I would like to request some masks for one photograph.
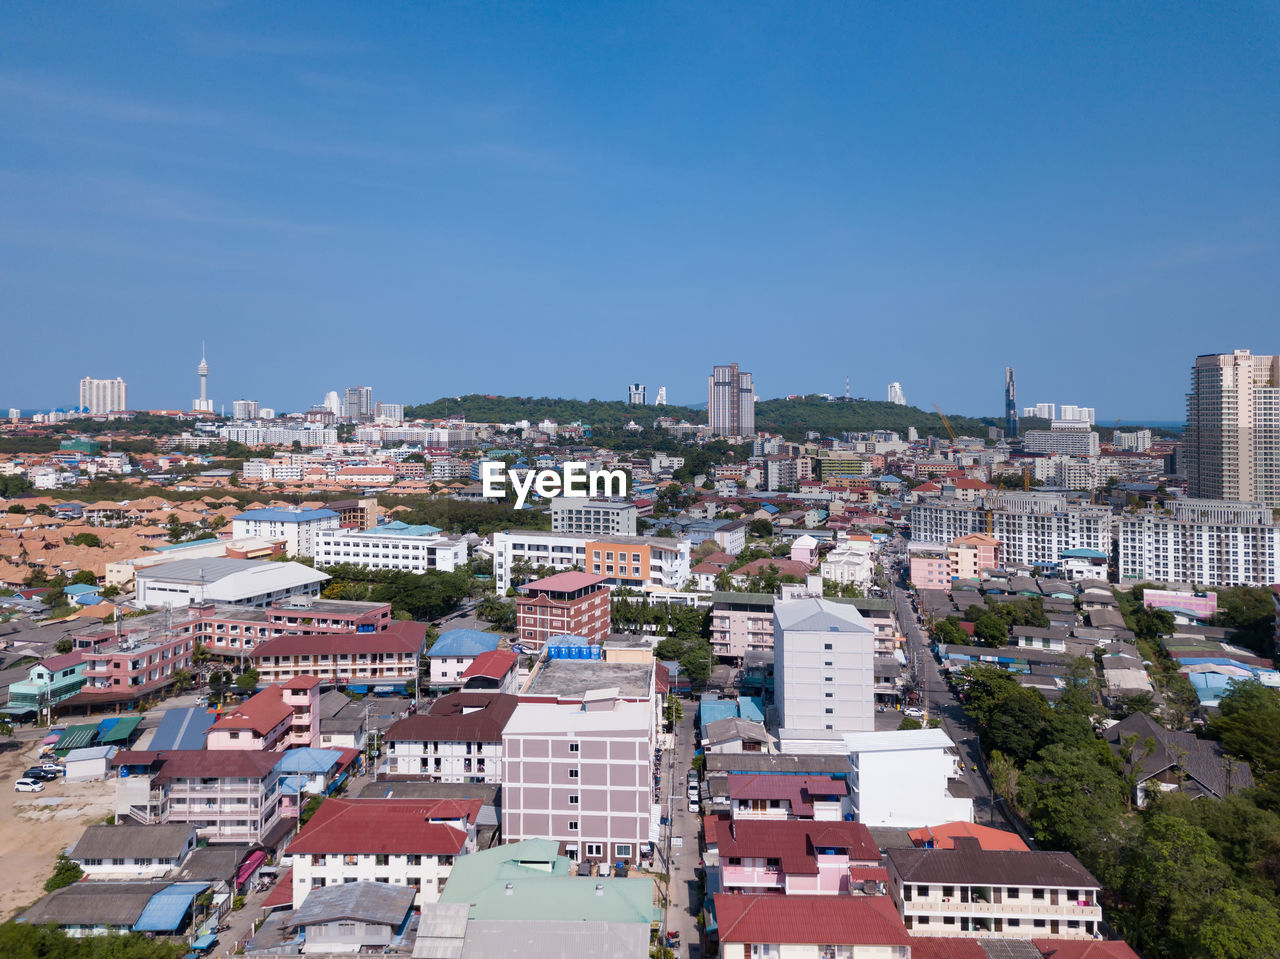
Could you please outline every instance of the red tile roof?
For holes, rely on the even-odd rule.
[[[845,850],[850,860],[879,865],[880,852],[867,827],[860,823],[839,821],[819,822],[808,820],[708,820],[704,821],[707,829],[706,843],[717,845],[722,863],[728,858],[778,858],[783,872],[792,875],[818,875],[816,849],[830,847]]]
[[[283,702],[281,687],[271,686],[259,692],[231,710],[225,713],[210,727],[210,731],[221,730],[250,730],[260,736],[264,736],[291,717],[293,708]]]
[[[509,650],[493,650],[480,653],[460,676],[463,680],[473,677],[483,677],[501,680],[512,668],[518,660],[517,654]]]
[[[456,855],[462,852],[467,838],[466,822],[474,822],[482,806],[482,800],[452,800],[376,799],[354,800],[331,798],[323,803],[288,848],[289,854],[383,854]],[[459,820],[457,824],[451,824],[446,820]]]
[[[927,846],[932,841],[932,848],[947,849],[954,848],[954,842],[957,837],[971,837],[977,839],[983,850],[1005,850],[1028,851],[1027,845],[1014,833],[963,821],[957,821],[934,826],[911,830],[907,833],[916,846]]]
[[[55,656],[41,661],[40,665],[51,672],[57,672],[78,664],[84,660],[84,650],[74,650],[71,652]]]
[[[109,763],[113,766],[150,766],[155,774],[154,783],[158,784],[180,778],[244,778],[259,781],[270,775],[281,756],[281,752],[266,750],[212,750],[193,750],[139,751],[118,751]]]
[[[350,653],[412,653],[420,650],[425,642],[426,624],[408,621],[395,621],[382,631],[373,633],[341,633],[306,635],[287,635],[274,638],[258,644],[251,654],[254,659],[276,656],[315,655]]]
[[[279,877],[274,886],[262,903],[260,908],[266,910],[286,906],[292,907],[293,888],[293,871],[292,867]]]
[[[739,895],[717,894],[714,898],[720,943],[834,944],[906,947],[913,943],[888,896],[811,896]]]
[[[812,815],[811,796],[848,795],[848,786],[844,780],[824,777],[756,774],[730,774],[728,778],[728,788],[730,799],[785,799],[790,801],[793,812],[802,815]]]
[[[1104,941],[1094,940],[1036,939],[1032,942],[1045,959],[1138,959],[1137,953],[1123,941],[1115,940]]]
[[[320,685],[321,681],[319,678],[308,675],[300,675],[283,684],[285,689],[310,689]]]
[[[547,591],[556,592],[571,592],[599,585],[604,583],[606,577],[578,571],[566,571],[532,582],[523,585],[518,589],[532,593]]]
[[[445,695],[434,701],[426,712],[407,717],[396,722],[386,732],[385,739],[389,742],[501,742],[503,732],[520,700],[514,695],[489,692],[459,692]]]
[[[912,959],[990,959],[978,940],[964,937],[921,936],[917,935],[912,937],[911,949]]]

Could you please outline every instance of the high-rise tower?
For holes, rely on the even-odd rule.
[[[708,422],[712,433],[724,436],[750,436],[755,434],[754,419],[754,388],[751,374],[739,370],[737,362],[726,366],[715,366],[708,382]]]
[[[214,412],[212,401],[208,398],[207,385],[207,380],[209,369],[205,354],[205,344],[202,340],[202,357],[197,369],[200,382],[200,393],[199,398],[193,401],[193,411],[210,413]]]
[[[900,382],[893,382],[888,385],[888,394],[887,396],[888,402],[897,405],[906,405],[905,395]]]
[[[1019,419],[1016,401],[1016,392],[1014,368],[1008,365],[1004,370],[1005,380],[1005,438],[1013,438],[1019,435]]]
[[[1247,350],[1236,350],[1230,354],[1199,355],[1193,364],[1191,390],[1187,397],[1187,426],[1185,436],[1187,491],[1189,497],[1259,503],[1273,508],[1280,507],[1280,355],[1253,355]]]

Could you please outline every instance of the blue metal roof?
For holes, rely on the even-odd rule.
[[[234,518],[240,520],[250,520],[266,522],[296,523],[339,516],[337,512],[326,509],[304,509],[296,510],[280,508],[264,508],[245,512]]]
[[[374,527],[370,532],[384,535],[409,536],[428,536],[440,533],[442,529],[426,524],[411,525],[398,520]]]
[[[154,751],[184,749],[204,749],[205,732],[216,720],[215,716],[201,707],[191,708],[172,708],[165,711],[151,741],[149,748]]]
[[[482,632],[474,629],[461,628],[444,631],[433,644],[428,654],[430,657],[447,656],[476,656],[483,652],[497,650],[499,638],[498,634]]]
[[[208,883],[200,882],[184,882],[171,885],[152,896],[133,927],[133,931],[173,932],[180,929],[195,897],[208,887]]]
[[[1099,551],[1085,548],[1076,548],[1062,551],[1061,557],[1084,558],[1099,558],[1103,559],[1107,558],[1107,554]]]
[[[307,747],[285,751],[274,768],[281,773],[319,773],[329,771],[342,756],[341,750]]]

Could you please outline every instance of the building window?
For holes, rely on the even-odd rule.
[[[587,843],[585,846],[585,855],[589,857],[598,857],[603,855],[603,844],[599,843]]]
[[[580,744],[577,742],[569,742],[569,753],[578,753],[580,750]]]
[[[579,827],[579,821],[575,820],[568,820],[568,831],[578,831]]]
[[[579,770],[576,768],[572,768],[568,770],[568,777],[573,780],[577,780],[579,777]]]
[[[632,845],[627,843],[620,843],[615,845],[615,850],[617,858],[630,858],[632,854]]]
[[[568,803],[571,805],[579,805],[579,796],[576,794],[570,794],[568,798]]]

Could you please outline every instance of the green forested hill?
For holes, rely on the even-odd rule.
[[[407,417],[440,418],[461,413],[472,422],[512,422],[523,418],[535,422],[547,417],[561,424],[577,421],[596,427],[619,427],[632,420],[647,427],[660,415],[698,423],[706,422],[706,412],[677,406],[633,406],[617,401],[580,400],[559,398],[493,397],[474,394],[456,398],[443,398],[431,403],[406,408]],[[809,429],[831,436],[846,431],[889,429],[905,433],[908,426],[916,426],[922,435],[946,436],[938,415],[914,407],[862,400],[829,402],[822,398],[770,399],[757,403],[756,414],[757,429],[784,434],[789,439],[800,439]],[[978,419],[960,416],[948,416],[956,433],[985,437],[988,426],[1002,424],[995,418]]]

